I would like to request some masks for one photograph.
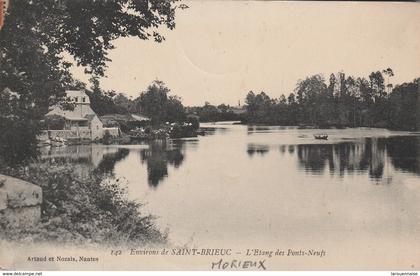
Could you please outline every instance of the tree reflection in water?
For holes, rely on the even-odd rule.
[[[366,138],[355,141],[348,141],[335,144],[310,144],[288,145],[280,145],[278,148],[281,155],[288,153],[297,156],[299,169],[300,168],[312,174],[324,174],[328,168],[330,174],[337,174],[342,177],[346,174],[353,174],[363,172],[368,172],[370,179],[379,180],[386,178],[389,183],[389,176],[385,176],[385,170],[391,169],[391,165],[395,170],[413,173],[420,175],[420,137],[414,136],[396,136],[387,138]],[[256,154],[263,156],[270,151],[270,146],[263,144],[248,144],[247,152],[250,157]]]
[[[374,179],[381,179],[384,175],[384,169],[389,158],[393,166],[398,170],[420,174],[420,137],[392,137],[390,138],[367,138],[359,142],[347,142],[336,144],[320,144],[296,145],[299,166],[312,173],[323,174],[328,165],[331,174],[338,173],[341,177],[346,172],[351,174],[362,171],[368,171],[370,177]]]
[[[119,148],[114,148],[110,147],[108,148],[98,145],[70,145],[72,146],[60,147],[45,147],[40,149],[41,153],[41,159],[52,164],[59,163],[71,163],[74,172],[81,178],[86,178],[90,176],[94,170],[104,174],[113,174],[116,163],[125,159],[129,153],[129,149]]]
[[[295,151],[295,147],[293,145],[289,145],[288,148],[288,150],[289,154],[293,154]]]
[[[181,140],[177,140],[169,142],[165,140],[156,140],[150,142],[148,149],[141,149],[140,154],[142,163],[146,162],[147,166],[148,176],[148,182],[151,187],[157,187],[162,180],[168,176],[168,165],[172,165],[173,167],[177,168],[181,165],[184,160],[184,154],[182,151],[185,141]]]
[[[102,159],[98,165],[96,169],[98,171],[102,173],[112,173],[114,172],[115,164],[123,160],[128,156],[130,150],[123,148],[117,150],[117,152],[113,153],[104,154]]]
[[[387,150],[392,162],[393,166],[403,171],[416,173],[420,175],[420,137],[394,137],[386,140],[386,144]]]
[[[247,152],[250,157],[251,157],[255,154],[265,155],[265,154],[269,152],[269,146],[265,145],[248,144]]]
[[[383,176],[384,160],[384,156],[385,150],[382,144],[377,142],[377,140],[368,139],[363,143],[358,143],[348,142],[336,144],[302,145],[297,145],[297,154],[300,166],[306,170],[318,174],[322,174],[328,165],[330,173],[334,174],[338,173],[342,177],[345,172],[352,173],[359,171],[369,171],[369,175],[373,178],[379,178]]]

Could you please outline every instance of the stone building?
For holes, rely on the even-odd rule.
[[[63,135],[56,135],[67,139],[76,138],[96,140],[103,137],[103,125],[97,114],[92,109],[90,105],[90,99],[84,91],[76,90],[66,90],[66,95],[70,102],[74,104],[74,110],[65,110],[59,106],[54,107],[47,115],[57,115],[62,116],[65,120],[64,130]]]

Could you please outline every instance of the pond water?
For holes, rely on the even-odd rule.
[[[127,187],[129,198],[145,203],[143,210],[156,216],[160,228],[169,230],[169,239],[176,245],[246,248],[269,246],[276,248],[283,246],[324,248],[344,258],[346,250],[353,250],[355,256],[365,256],[356,252],[364,247],[365,254],[410,247],[420,254],[420,138],[414,134],[377,129],[316,130],[291,127],[271,127],[222,124],[204,124],[206,135],[198,138],[169,141],[157,141],[142,145],[114,146],[95,145],[45,149],[44,158],[67,158],[77,166],[81,173],[89,173],[88,168],[95,168],[114,175]],[[329,140],[317,140],[312,137],[317,133],[328,133]]]

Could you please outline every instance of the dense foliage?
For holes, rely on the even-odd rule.
[[[44,117],[46,118],[42,121],[41,122],[41,127],[42,129],[53,130],[60,130],[64,129],[65,125],[65,118],[59,115],[49,115]]]
[[[92,108],[99,116],[110,114],[140,114],[151,118],[153,124],[156,125],[168,122],[182,122],[186,120],[186,111],[180,97],[174,95],[170,95],[171,91],[164,82],[157,80],[153,81],[147,88],[145,91],[141,92],[137,98],[133,99],[128,98],[122,93],[117,94],[115,91],[104,91],[99,88],[99,84],[95,78],[92,82],[93,84],[91,90],[84,88],[90,98]]]
[[[372,127],[383,127],[404,130],[416,130],[419,119],[418,108],[420,78],[412,82],[399,85],[392,89],[392,85],[385,82],[384,74],[389,77],[393,75],[392,70],[388,68],[382,72],[378,71],[370,74],[368,79],[362,78],[346,77],[344,73],[330,74],[328,85],[322,75],[314,75],[298,81],[296,88],[287,98],[283,95],[278,99],[273,99],[263,92],[256,94],[250,90],[246,98],[247,109],[246,122],[251,123],[287,125],[305,125],[319,127],[357,127],[361,126]]]
[[[189,108],[190,112],[197,115],[201,122],[205,122],[226,121],[236,121],[242,119],[241,115],[234,112],[232,107],[228,105],[223,104],[216,106],[206,102],[203,106],[198,106]]]
[[[182,103],[180,97],[173,95],[169,95],[171,91],[162,81],[156,80],[150,84],[146,90],[140,94],[140,96],[133,101],[131,110],[136,113],[140,113],[145,115],[151,118],[153,124],[160,124],[166,122],[183,122],[186,118],[185,108]]]
[[[416,125],[418,130],[420,126],[420,96],[419,98],[420,90],[420,78],[413,81],[414,82],[405,83],[396,87],[395,88],[389,97],[389,103],[390,107],[389,114],[388,127],[395,129],[413,129]]]
[[[98,79],[94,78],[91,80],[92,84],[91,89],[83,88],[86,92],[90,99],[91,107],[99,117],[107,114],[127,114],[129,110],[115,103],[114,99],[117,94],[113,91],[103,91],[100,86]]]

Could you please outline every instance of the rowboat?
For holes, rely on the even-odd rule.
[[[314,134],[314,138],[317,139],[324,140],[328,140],[328,134]]]

